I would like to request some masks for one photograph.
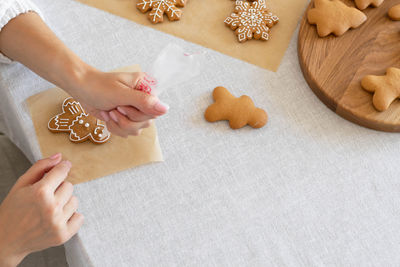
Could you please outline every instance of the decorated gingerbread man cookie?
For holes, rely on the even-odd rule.
[[[368,75],[363,78],[361,82],[362,87],[367,91],[374,93],[373,98],[373,104],[375,108],[379,111],[383,111],[387,109],[394,100],[400,97],[400,69],[391,67],[387,69],[386,75],[382,76]]]
[[[236,0],[235,12],[225,19],[224,23],[233,30],[234,30],[238,38],[239,42],[244,42],[253,38],[262,40],[267,41],[270,37],[270,28],[274,26],[279,21],[278,17],[269,12],[266,6],[265,0],[259,0],[249,3],[244,1]]]
[[[58,132],[62,131],[69,132],[70,130],[70,126],[71,126],[74,119],[82,113],[84,112],[79,102],[76,101],[72,98],[69,98],[65,99],[62,106],[62,110],[63,112],[55,116],[49,121],[48,125],[48,129],[53,132]]]
[[[70,141],[77,143],[86,141],[88,139],[97,144],[102,144],[109,140],[110,134],[105,126],[98,119],[93,116],[86,114],[79,102],[70,97],[64,100],[62,107],[62,113],[59,114],[50,119],[48,123],[48,129],[53,132],[70,132]]]
[[[232,129],[238,129],[244,127],[245,125],[249,125],[254,128],[261,128],[267,123],[268,119],[267,113],[263,110],[255,107],[253,102],[250,97],[244,95],[238,98],[234,97],[226,88],[222,87],[216,87],[213,92],[213,99],[216,102],[208,107],[205,113],[205,119],[210,122],[213,122],[223,120],[228,120],[229,124]]]
[[[371,5],[375,7],[376,7],[380,6],[383,2],[385,0],[355,0],[355,3],[358,9],[363,10],[367,8],[367,7]]]
[[[317,25],[317,31],[319,36],[323,37],[327,36],[332,33],[338,36],[342,35],[351,28],[356,28],[365,22],[367,18],[365,14],[357,9],[352,7],[348,6],[339,0],[314,0],[314,8],[310,9],[307,14],[308,18],[308,23]]]
[[[83,142],[89,139],[95,143],[104,143],[109,139],[110,135],[108,131],[104,125],[100,123],[100,121],[93,116],[83,113],[81,113],[72,123],[70,127],[70,140],[74,142]]]
[[[182,11],[176,7],[184,7],[187,1],[188,0],[138,0],[137,7],[141,12],[145,13],[150,10],[148,17],[151,22],[155,24],[163,21],[164,14],[166,14],[169,20],[172,21],[180,20],[182,15]]]

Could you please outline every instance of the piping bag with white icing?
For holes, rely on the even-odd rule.
[[[151,67],[146,73],[152,77],[144,77],[144,84],[150,86],[151,90],[151,94],[159,95],[168,88],[174,87],[180,84],[188,81],[200,74],[202,69],[205,58],[205,52],[189,53],[185,52],[181,47],[175,44],[169,44],[162,50]],[[141,84],[135,89],[146,91],[145,88],[140,88]]]

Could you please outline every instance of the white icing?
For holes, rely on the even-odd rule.
[[[85,126],[87,128],[89,128],[90,124],[89,123],[85,123],[84,127]]]

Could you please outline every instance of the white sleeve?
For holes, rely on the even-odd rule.
[[[0,0],[0,33],[2,29],[10,20],[11,20],[21,14],[31,11],[35,12],[41,16],[42,17],[43,17],[38,7],[29,0]],[[11,60],[0,53],[0,63],[9,63],[13,62]]]

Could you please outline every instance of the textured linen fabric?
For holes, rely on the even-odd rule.
[[[3,133],[4,132],[6,128],[5,128],[3,116],[1,112],[0,113],[0,133]]]
[[[163,47],[170,42],[175,43],[192,52],[207,51],[207,61],[202,75],[185,84],[166,90],[160,97],[171,106],[169,113],[156,121],[165,162],[139,167],[76,186],[75,193],[80,200],[80,210],[85,216],[85,223],[79,233],[66,246],[66,254],[70,266],[400,266],[400,178],[399,163],[400,139],[398,134],[373,131],[353,124],[336,115],[317,99],[304,80],[298,64],[295,35],[277,73],[270,72],[218,53],[69,0],[37,0],[37,4],[42,9],[50,25],[66,44],[86,61],[100,69],[107,70],[138,63],[146,70]],[[52,86],[18,64],[0,67],[0,106],[7,123],[8,133],[31,160],[39,159],[40,155],[31,120],[23,102],[27,97]],[[209,123],[204,120],[203,113],[212,100],[211,92],[217,85],[223,85],[236,95],[246,94],[252,97],[257,105],[268,110],[270,121],[265,128],[257,130],[246,128],[235,131],[231,130],[226,122]]]
[[[0,3],[0,32],[4,26],[12,19],[21,14],[26,12],[33,11],[41,15],[41,13],[37,6],[30,1],[28,0],[1,0]],[[13,62],[11,60],[0,53],[0,63],[9,63]]]

